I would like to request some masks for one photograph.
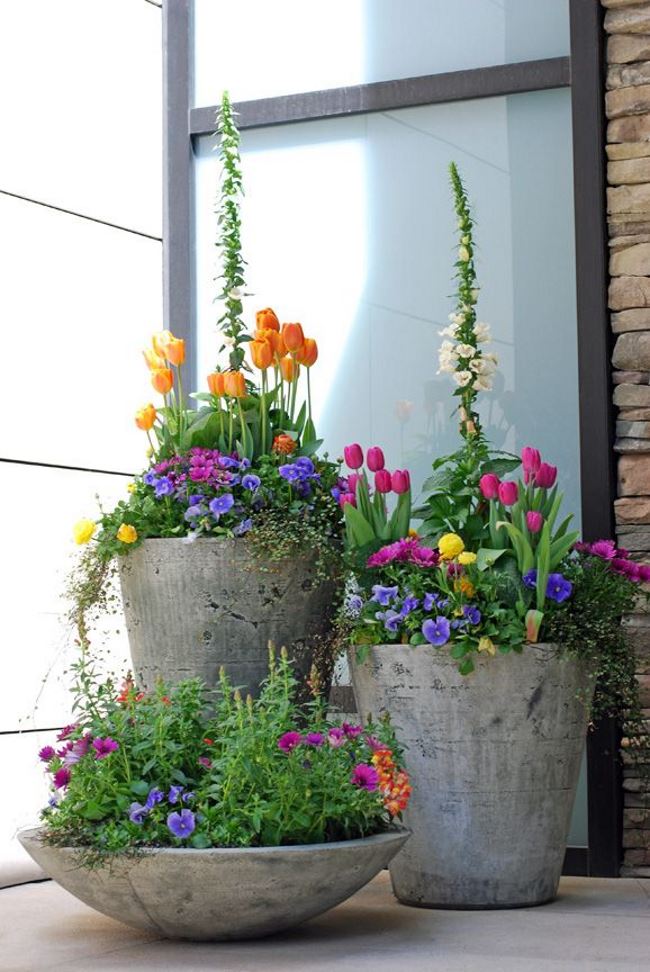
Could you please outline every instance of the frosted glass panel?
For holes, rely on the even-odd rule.
[[[161,246],[158,242],[0,195],[0,264],[3,270],[0,291],[0,319],[3,323],[3,375],[0,384],[0,408],[3,420],[0,432],[0,457],[131,472],[142,469],[147,438],[134,427],[134,411],[155,397],[140,350],[153,332],[161,327]]]
[[[3,149],[0,155],[0,189],[22,195],[154,235],[161,235],[162,72],[161,11],[149,3],[126,0],[21,0],[0,4],[0,114],[3,126]]]
[[[64,626],[63,617],[66,605],[62,597],[66,577],[78,548],[72,543],[71,526],[82,517],[95,518],[97,511],[96,493],[108,509],[126,494],[126,477],[100,475],[0,462],[0,503],[7,514],[3,525],[2,568],[2,614],[0,618],[0,643],[3,647],[4,676],[0,681],[0,731],[60,726],[70,721],[70,679],[64,672],[78,654],[70,631]],[[104,647],[107,659],[119,671],[125,671],[128,650],[120,616],[110,616],[104,627],[108,635],[97,639],[97,649]]]
[[[450,71],[568,54],[569,48],[569,0],[367,0],[330,0],[326,3],[307,3],[302,0],[240,0],[235,4],[220,3],[215,0],[194,0],[194,105],[214,104],[225,87],[236,101]]]
[[[433,458],[453,450],[458,443],[448,376],[436,376],[438,333],[452,308],[455,225],[447,179],[448,162],[455,158],[468,185],[477,221],[480,319],[491,323],[502,368],[493,394],[485,396],[482,412],[488,434],[497,447],[512,450],[534,443],[558,466],[569,509],[578,510],[578,421],[570,100],[567,91],[551,91],[449,105],[426,107],[247,132],[243,140],[246,195],[244,206],[244,251],[249,263],[249,320],[255,307],[273,305],[284,320],[298,320],[318,340],[322,355],[313,374],[319,425],[331,454],[339,454],[347,441],[384,444],[393,466],[409,465],[417,485],[427,476]],[[215,222],[212,212],[217,168],[210,138],[200,143],[196,167],[196,248],[200,360],[205,371],[211,366],[217,343],[214,330]]]

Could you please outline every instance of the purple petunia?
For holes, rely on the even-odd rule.
[[[228,512],[234,506],[234,496],[230,493],[225,493],[210,501],[209,508],[214,517],[217,519],[222,515]]]
[[[289,731],[281,736],[277,744],[279,749],[286,753],[290,752],[303,742],[303,737],[298,731]]]
[[[119,749],[119,745],[116,741],[109,737],[104,738],[98,737],[93,740],[92,745],[95,750],[95,755],[96,759],[101,759],[106,757]]]
[[[422,633],[428,642],[437,647],[443,646],[449,640],[451,628],[449,620],[442,616],[438,616],[435,620],[431,619],[425,620],[422,626]]]
[[[354,767],[350,780],[353,785],[371,792],[378,789],[379,781],[379,775],[375,767],[361,762]]]
[[[56,755],[55,749],[51,746],[45,746],[39,751],[38,756],[40,760],[47,763]]]
[[[178,812],[171,812],[167,818],[167,825],[172,834],[179,839],[184,839],[191,835],[196,826],[194,813],[190,810],[185,808]]]
[[[568,599],[572,592],[572,583],[558,573],[553,573],[549,575],[546,591],[546,596],[557,603],[561,603]]]
[[[398,586],[393,586],[389,587],[377,584],[372,587],[372,595],[371,600],[382,606],[388,606],[398,595]]]

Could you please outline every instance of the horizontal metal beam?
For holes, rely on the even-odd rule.
[[[238,128],[246,129],[417,106],[507,95],[570,86],[570,57],[558,57],[488,67],[288,95],[236,103]],[[217,106],[192,108],[189,117],[190,136],[210,135],[214,132]]]

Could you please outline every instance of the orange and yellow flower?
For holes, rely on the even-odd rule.
[[[244,374],[239,371],[229,371],[224,373],[224,386],[225,394],[235,398],[243,398],[247,394]]]
[[[314,365],[318,357],[318,348],[315,339],[309,338],[305,338],[302,348],[296,353],[296,359],[299,364],[309,368]]]
[[[258,330],[265,329],[271,329],[275,331],[280,331],[280,326],[279,319],[273,310],[269,307],[256,312],[256,325]]]
[[[282,325],[281,334],[288,352],[298,352],[302,347],[304,343],[304,334],[301,324],[297,323],[286,323]]]
[[[150,403],[137,411],[135,417],[135,423],[138,428],[144,431],[148,431],[153,427],[157,414],[156,408]]]
[[[274,452],[283,455],[290,455],[297,449],[297,443],[291,436],[285,433],[282,433],[275,436],[272,447]]]
[[[266,370],[273,362],[273,347],[267,340],[254,340],[249,344],[251,356],[254,366],[261,370]]]
[[[137,540],[138,536],[136,529],[131,525],[126,523],[122,523],[119,528],[116,535],[118,540],[126,544],[134,543]]]
[[[287,355],[280,360],[280,367],[283,379],[287,382],[291,382],[299,376],[299,366],[291,355]]]
[[[152,385],[156,391],[163,395],[169,394],[173,386],[173,374],[170,368],[154,368],[151,372],[151,379]]]
[[[225,394],[225,376],[223,372],[213,372],[207,376],[207,382],[210,393],[218,398]]]

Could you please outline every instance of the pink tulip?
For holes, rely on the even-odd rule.
[[[385,494],[390,492],[392,489],[392,478],[390,472],[383,468],[376,471],[374,481],[377,492]]]
[[[533,479],[541,464],[541,456],[539,450],[529,446],[527,446],[522,449],[521,457],[524,474],[524,480],[527,484]]]
[[[392,475],[391,482],[393,491],[398,494],[404,494],[410,490],[410,475],[408,470],[395,470]]]
[[[497,475],[493,473],[489,473],[482,476],[479,481],[479,487],[484,498],[489,500],[496,499],[499,494],[500,481]]]
[[[535,474],[534,480],[535,486],[545,488],[551,488],[555,484],[557,476],[557,467],[551,465],[547,463],[542,462]]]
[[[381,448],[376,446],[368,449],[366,459],[369,470],[373,472],[376,472],[384,469],[385,463],[385,458]]]
[[[531,533],[538,533],[542,528],[544,522],[544,518],[542,514],[536,511],[528,511],[526,514],[526,522],[528,529]]]
[[[342,493],[339,498],[339,504],[343,509],[348,503],[356,508],[356,498],[354,493]]]
[[[363,464],[364,459],[362,450],[359,444],[354,443],[345,447],[344,450],[344,455],[345,461],[349,468],[354,469],[359,469]]]
[[[357,484],[362,478],[359,474],[352,473],[347,477],[348,485],[348,491],[356,495]]]
[[[518,498],[518,487],[516,482],[507,481],[499,484],[498,491],[498,495],[499,499],[504,506],[510,506],[517,502]]]

